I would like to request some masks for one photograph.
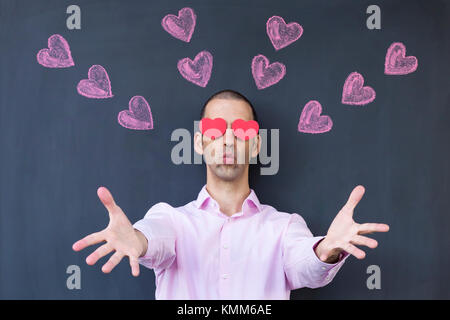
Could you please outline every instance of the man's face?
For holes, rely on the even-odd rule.
[[[202,135],[199,131],[195,133],[195,149],[198,153],[203,155],[207,166],[216,176],[224,180],[231,181],[241,176],[245,171],[249,164],[250,155],[255,158],[260,149],[260,136],[258,135],[248,140],[241,140],[234,135],[231,125],[235,119],[253,120],[251,107],[244,100],[214,99],[207,104],[204,117],[212,119],[219,118],[223,118],[227,124],[227,129],[223,136],[213,140],[206,135]]]

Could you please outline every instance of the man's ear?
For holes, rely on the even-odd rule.
[[[261,148],[261,136],[259,134],[254,138],[256,138],[254,143],[252,144],[251,153],[251,157],[253,158],[257,156],[260,152]]]
[[[203,155],[203,150],[202,135],[198,130],[194,135],[194,149],[198,154]]]

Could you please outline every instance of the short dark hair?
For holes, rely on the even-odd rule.
[[[238,92],[230,89],[226,89],[215,93],[205,102],[201,110],[200,117],[200,119],[204,118],[206,107],[209,102],[214,99],[221,99],[238,100],[246,101],[251,108],[252,112],[253,120],[258,121],[256,112],[252,104],[245,96]]]

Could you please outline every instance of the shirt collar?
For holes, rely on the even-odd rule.
[[[217,202],[215,201],[209,193],[206,188],[206,184],[205,184],[200,191],[196,200],[195,201],[195,206],[200,209],[202,209],[210,202],[218,206]],[[245,205],[247,202],[247,206],[249,206],[258,209],[255,211],[259,212],[262,211],[262,206],[258,199],[254,190],[250,188],[250,193],[248,197],[244,200],[243,205],[244,209],[243,210],[245,211]]]

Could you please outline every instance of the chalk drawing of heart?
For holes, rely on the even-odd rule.
[[[368,86],[363,87],[364,79],[362,75],[357,72],[350,73],[345,82],[343,87],[342,98],[342,103],[350,105],[363,105],[367,104],[371,102],[375,99],[376,95],[375,90]]]
[[[387,51],[385,59],[385,69],[384,73],[388,75],[403,75],[408,74],[413,72],[417,69],[418,65],[418,59],[414,56],[405,56],[406,52],[406,49],[403,43],[397,42],[393,42],[390,46]]]
[[[190,42],[193,33],[195,28],[196,22],[196,16],[192,8],[186,7],[178,11],[178,16],[171,14],[166,15],[162,20],[161,24],[165,31],[166,31],[174,37],[181,40],[186,42]]]
[[[77,86],[77,90],[79,94],[89,98],[108,98],[113,97],[111,90],[111,83],[108,75],[105,69],[100,65],[94,65],[89,68],[88,75],[88,79],[84,79],[79,82]]]
[[[326,115],[321,115],[322,110],[322,106],[319,102],[315,100],[310,100],[304,107],[300,116],[298,127],[298,132],[310,133],[314,134],[323,133],[331,130],[333,123],[330,117]]]
[[[120,125],[124,127],[129,129],[140,130],[148,130],[153,129],[153,120],[151,110],[149,105],[145,98],[141,96],[135,96],[130,99],[129,104],[129,110],[124,110],[118,113],[118,121]]]
[[[286,69],[285,65],[279,62],[275,62],[269,65],[269,61],[264,55],[260,54],[253,58],[251,67],[253,76],[257,87],[260,90],[268,87],[273,85],[277,83],[284,77],[286,73]]]
[[[202,51],[197,54],[193,61],[189,58],[184,58],[178,61],[177,67],[181,75],[187,80],[199,86],[204,87],[206,86],[210,78],[213,65],[213,57],[211,53],[207,51]]]
[[[50,68],[65,68],[70,67],[75,65],[71,53],[70,48],[67,41],[59,34],[54,34],[48,38],[48,48],[42,49],[37,53],[37,59],[38,63],[45,67]]]
[[[303,29],[301,25],[295,22],[293,22],[286,24],[283,18],[278,16],[274,16],[269,18],[266,24],[266,30],[269,37],[275,49],[279,50],[289,45],[299,39],[303,33]]]

